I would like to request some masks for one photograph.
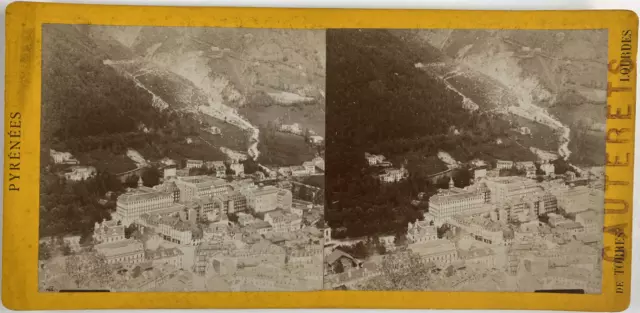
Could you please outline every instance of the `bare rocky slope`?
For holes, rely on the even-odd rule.
[[[75,110],[78,101],[67,103],[65,109],[53,104],[46,112],[77,111],[89,114],[99,108],[93,98],[118,103],[112,106],[115,113],[124,101],[115,99],[122,95],[106,92],[97,80],[72,80],[82,62],[70,63],[58,57],[68,53],[71,59],[88,61],[87,69],[92,72],[108,73],[108,81],[128,86],[122,89],[125,97],[138,94],[140,99],[127,102],[131,110],[171,116],[182,120],[179,126],[188,129],[169,141],[191,142],[188,149],[179,148],[175,143],[161,151],[140,151],[145,158],[154,159],[173,149],[182,153],[171,153],[173,157],[216,159],[236,151],[258,158],[259,125],[270,115],[251,115],[251,120],[238,111],[245,107],[285,107],[302,105],[307,112],[319,112],[315,125],[318,133],[324,133],[324,105],[324,74],[325,50],[324,32],[276,30],[149,27],[73,26],[48,26],[52,40],[44,48],[60,62],[51,61],[47,70],[69,78],[68,84],[59,84],[53,79],[44,79],[43,86],[50,99],[44,99],[45,104],[69,102],[70,90],[78,90],[87,95],[81,110]],[[150,128],[152,121],[145,121],[144,113],[139,117],[120,110],[132,124],[128,129],[106,130],[106,133],[141,133],[143,129],[153,134],[176,126],[175,122]],[[61,148],[70,148],[58,134],[73,132],[52,119],[46,132],[56,142],[63,143]],[[210,134],[211,125],[222,131],[222,137]]]

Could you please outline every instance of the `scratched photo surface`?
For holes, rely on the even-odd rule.
[[[39,290],[45,292],[89,290],[112,291],[302,291],[323,289],[325,86],[325,31],[225,28],[131,27],[47,24],[42,27],[42,78],[41,169],[39,238]]]
[[[324,289],[353,290],[419,290],[452,291],[567,292],[597,294],[601,293],[601,256],[603,237],[607,56],[607,30],[372,30],[344,29],[327,31],[327,203],[325,236]]]

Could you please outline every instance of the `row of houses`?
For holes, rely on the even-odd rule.
[[[515,168],[519,170],[526,170],[526,177],[531,178],[537,178],[537,169],[536,164],[532,161],[526,161],[518,162],[503,160],[496,160],[496,167],[498,170]],[[539,164],[540,169],[544,174],[546,176],[551,177],[555,177],[555,166],[551,163],[545,161]]]

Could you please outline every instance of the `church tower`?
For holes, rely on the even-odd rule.
[[[450,178],[449,185],[449,189],[453,189],[455,187],[454,182],[451,176]]]

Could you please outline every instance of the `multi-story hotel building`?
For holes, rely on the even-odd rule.
[[[159,226],[157,230],[164,240],[184,245],[192,243],[193,235],[192,229],[194,228],[194,225],[176,218],[164,218],[159,222]]]
[[[558,206],[568,213],[576,213],[588,210],[591,206],[592,202],[592,198],[590,190],[587,186],[572,186],[562,192],[561,196],[558,196]]]
[[[119,220],[126,226],[128,226],[139,218],[143,214],[166,213],[180,211],[184,206],[174,202],[174,196],[172,193],[159,191],[152,188],[144,187],[138,187],[140,188],[130,190],[118,197],[115,217],[114,219]]]
[[[496,203],[500,203],[512,198],[523,196],[541,191],[544,189],[534,180],[522,177],[514,176],[509,176],[507,177],[498,177],[488,178],[483,182],[489,190],[491,195],[491,202]]]
[[[443,190],[439,190],[439,193],[433,196],[429,200],[429,214],[438,222],[456,215],[465,215],[482,213],[488,210],[486,203],[486,194],[478,190],[468,190],[452,187],[454,188]]]
[[[188,202],[193,200],[198,197],[212,197],[220,196],[226,193],[230,190],[230,187],[225,180],[208,176],[189,176],[185,177],[179,177],[174,181],[180,192],[180,202]]]
[[[171,193],[173,196],[173,201],[176,202],[180,201],[180,190],[175,183],[175,181],[171,180],[167,180],[161,184],[153,187],[156,190],[163,192]]]
[[[301,216],[294,214],[290,213],[286,213],[281,210],[275,210],[265,214],[264,220],[270,224],[274,233],[289,233],[294,232],[300,229],[302,225],[302,220]]]
[[[598,231],[602,229],[603,223],[603,217],[592,210],[589,210],[576,214],[575,221],[581,224],[584,228],[585,232],[590,234],[594,234],[598,233]]]
[[[524,222],[536,219],[541,215],[549,213],[553,213],[556,211],[557,207],[555,196],[539,191],[527,195],[512,197],[505,201],[498,204],[498,208],[507,211],[509,221],[517,221]]]
[[[272,211],[279,207],[286,206],[291,207],[292,199],[290,192],[281,192],[284,190],[271,186],[265,186],[267,187],[251,188],[240,190],[246,196],[247,202],[247,206],[254,209],[256,213]]]
[[[292,208],[292,195],[291,191],[284,189],[280,189],[277,194],[278,207],[279,207],[284,210],[291,210]]]
[[[203,218],[211,213],[215,213],[215,215],[241,212],[245,212],[247,208],[247,201],[245,196],[240,191],[228,191],[230,192],[218,196],[200,197],[195,197],[191,203],[195,205],[199,218]],[[230,190],[234,188],[229,187]]]

